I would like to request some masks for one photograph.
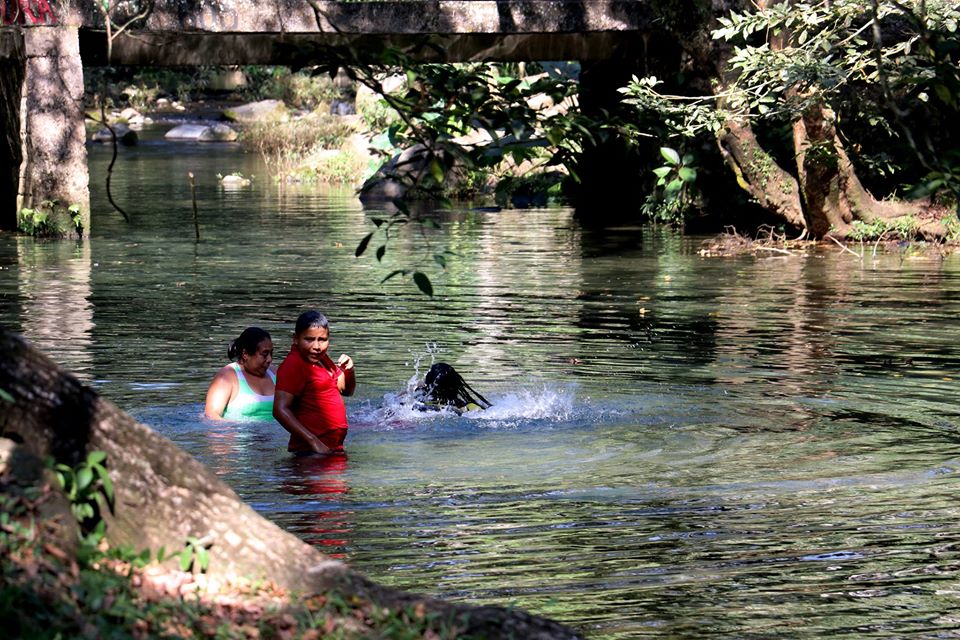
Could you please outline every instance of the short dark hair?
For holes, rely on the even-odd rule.
[[[270,334],[266,331],[258,327],[248,327],[241,333],[239,337],[232,341],[228,349],[228,357],[233,361],[238,360],[244,353],[248,354],[252,354],[256,353],[258,346],[265,340],[272,340]]]
[[[329,329],[329,323],[327,318],[323,314],[316,310],[309,310],[301,314],[298,318],[295,325],[295,333],[299,334],[311,328],[324,328]]]

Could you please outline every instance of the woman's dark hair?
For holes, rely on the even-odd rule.
[[[241,333],[239,337],[232,341],[228,349],[228,357],[233,361],[237,361],[244,353],[249,354],[255,354],[260,343],[266,340],[271,340],[270,334],[266,331],[258,327],[248,327]]]
[[[437,363],[431,366],[424,379],[424,384],[429,401],[445,405],[452,405],[459,408],[463,408],[472,403],[485,409],[493,405],[466,383],[451,365],[444,363]]]
[[[295,327],[295,333],[299,334],[311,328],[329,328],[329,323],[327,318],[321,312],[314,310],[303,312],[298,318]]]

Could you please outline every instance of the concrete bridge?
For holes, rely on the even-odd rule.
[[[17,211],[47,201],[80,205],[82,228],[89,230],[89,195],[82,107],[84,66],[119,65],[307,64],[317,47],[349,47],[356,52],[374,52],[392,46],[420,59],[443,61],[578,60],[586,64],[582,82],[595,78],[595,94],[611,92],[647,61],[646,48],[658,30],[647,0],[395,0],[383,2],[336,2],[316,0],[135,0],[113,3],[107,15],[98,0],[69,0],[48,5],[47,0],[0,0],[0,101],[0,125],[6,135],[0,153],[0,228],[15,228]]]

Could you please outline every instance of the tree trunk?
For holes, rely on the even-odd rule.
[[[807,109],[793,127],[793,136],[800,182],[808,228],[813,237],[820,238],[827,236],[842,238],[848,235],[855,220],[870,223],[878,220],[891,221],[899,217],[916,215],[929,206],[928,201],[878,201],[862,185],[836,131],[834,114],[827,106],[817,104]],[[943,237],[947,231],[942,223],[935,221],[919,222],[916,232],[921,236],[933,238]]]
[[[781,168],[771,155],[760,146],[750,125],[730,120],[719,133],[717,137],[719,146],[725,160],[735,173],[738,184],[754,198],[760,206],[781,218],[797,231],[806,227],[797,181],[793,176]]]
[[[116,495],[112,511],[104,514],[108,543],[155,551],[163,546],[169,554],[182,550],[189,535],[210,543],[208,576],[267,578],[287,589],[306,594],[334,591],[362,597],[391,608],[423,602],[433,611],[467,629],[467,633],[485,637],[578,638],[576,633],[560,624],[519,611],[492,607],[467,607],[422,598],[376,585],[340,562],[331,559],[257,514],[215,475],[174,444],[133,419],[81,383],[19,337],[0,327],[0,389],[13,397],[9,404],[0,397],[0,437],[20,443],[40,459],[48,458],[74,466],[94,450],[104,451]]]

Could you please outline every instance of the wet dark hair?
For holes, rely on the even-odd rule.
[[[237,361],[244,353],[249,354],[255,354],[260,343],[266,340],[272,340],[270,334],[266,331],[258,327],[248,327],[241,333],[239,337],[232,341],[228,349],[228,356],[231,361]]]
[[[303,312],[298,318],[295,325],[295,333],[299,334],[311,328],[329,328],[329,323],[327,318],[321,312],[314,310]]]
[[[452,405],[458,408],[463,408],[472,403],[486,409],[493,405],[470,386],[456,371],[451,365],[444,363],[437,363],[431,366],[424,379],[424,391],[428,401],[446,405]]]

